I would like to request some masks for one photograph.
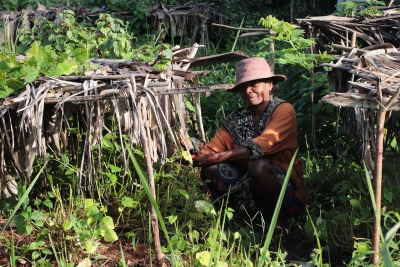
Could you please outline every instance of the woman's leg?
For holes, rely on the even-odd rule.
[[[273,166],[271,162],[264,158],[263,159],[249,160],[247,164],[248,175],[250,178],[250,187],[255,201],[260,210],[267,216],[271,216],[274,210],[280,193],[281,187],[279,181],[274,177],[273,172]]]
[[[219,163],[213,165],[202,167],[201,172],[201,178],[208,186],[212,194],[217,197],[221,196],[225,194],[237,184],[244,175],[244,171],[237,167],[237,166],[230,163]]]
[[[217,196],[217,191],[215,187],[215,180],[218,176],[219,168],[218,164],[214,164],[214,165],[205,166],[201,168],[201,173],[200,173],[202,181],[207,185],[213,197]]]

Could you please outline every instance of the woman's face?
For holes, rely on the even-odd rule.
[[[273,85],[272,80],[256,80],[254,81],[250,81],[245,83],[241,85],[240,94],[245,103],[250,106],[256,106],[261,104],[269,100],[270,100],[270,92],[272,89]]]

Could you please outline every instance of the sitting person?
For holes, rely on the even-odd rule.
[[[201,150],[194,152],[193,159],[194,166],[201,166],[201,178],[209,183],[210,189],[214,195],[221,195],[225,193],[232,187],[237,195],[235,199],[242,208],[253,210],[257,207],[265,216],[271,216],[275,208],[285,176],[293,156],[298,147],[296,117],[294,109],[291,104],[277,98],[271,99],[270,93],[276,83],[287,80],[285,75],[273,75],[267,62],[264,58],[247,58],[238,62],[236,69],[236,84],[229,92],[239,93],[247,106],[233,111],[225,120],[222,126],[211,140]],[[303,177],[300,159],[297,157],[293,167],[279,217],[284,220],[289,216],[301,213],[304,209],[308,196]],[[246,181],[237,183],[244,176],[250,179]]]

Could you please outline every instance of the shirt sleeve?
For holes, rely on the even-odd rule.
[[[218,153],[220,152],[232,150],[235,148],[233,142],[231,135],[227,129],[223,126],[222,126],[210,141],[210,142],[206,144],[203,150],[214,153]]]
[[[266,126],[262,133],[258,136],[251,140],[258,145],[258,147],[255,154],[253,154],[253,158],[258,158],[264,155],[268,155],[273,154],[280,151],[288,149],[296,149],[298,145],[297,142],[297,133],[296,118],[294,109],[292,105],[288,103],[284,103],[277,107],[273,113],[270,120],[266,122]],[[260,155],[260,151],[263,153]]]

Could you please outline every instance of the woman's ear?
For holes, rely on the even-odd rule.
[[[267,79],[266,84],[267,89],[269,92],[273,89],[274,85],[272,80],[268,80]]]

